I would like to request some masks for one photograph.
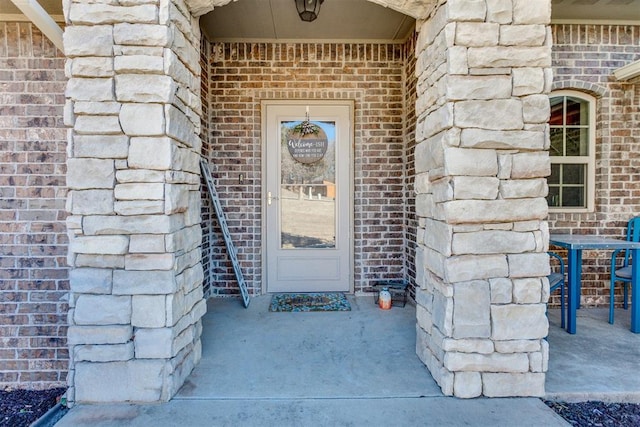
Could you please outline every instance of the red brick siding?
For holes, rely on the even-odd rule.
[[[415,72],[416,59],[415,54],[415,45],[418,34],[414,32],[404,46],[403,56],[404,60],[404,105],[405,110],[404,129],[405,151],[404,208],[404,217],[405,265],[406,269],[405,278],[409,283],[411,296],[415,299],[415,280],[416,276],[415,265],[415,251],[417,239],[417,232],[418,222],[415,213],[415,193],[414,189],[415,175],[415,128],[417,119],[415,113],[415,107],[417,95],[416,89],[417,79]]]
[[[216,230],[215,214],[210,196],[207,189],[206,184],[203,179],[201,184],[202,202],[201,210],[202,220],[202,260],[204,275],[203,291],[206,298],[210,295],[212,287],[212,249],[215,247],[220,235]],[[201,70],[201,92],[202,110],[201,131],[200,135],[202,140],[202,153],[209,153],[211,149],[209,137],[210,136],[209,125],[209,58],[211,49],[211,45],[205,37],[201,37],[201,44],[200,60]]]
[[[65,219],[66,130],[62,118],[66,80],[64,74],[64,56],[36,28],[28,23],[0,22],[0,187],[0,377],[0,387],[33,388],[47,388],[65,384],[68,360],[66,341],[68,274],[66,264],[67,242]]]
[[[551,232],[568,233],[593,233],[623,237],[627,219],[640,213],[640,120],[639,83],[617,82],[612,73],[615,69],[640,59],[640,26],[614,25],[577,25],[559,24],[552,26],[554,41],[553,51],[554,85],[563,88],[581,90],[596,96],[596,172],[595,209],[593,213],[576,214],[550,213],[549,222]],[[589,252],[584,254],[582,299],[584,305],[603,305],[608,303],[610,252]]]
[[[355,291],[369,290],[373,281],[380,279],[401,279],[405,274],[404,262],[405,254],[405,140],[413,131],[405,125],[405,69],[403,53],[409,50],[398,44],[229,43],[213,43],[211,47],[210,70],[210,151],[203,153],[214,165],[214,173],[233,238],[236,243],[248,287],[255,293],[261,293],[261,131],[260,100],[265,99],[352,99],[355,103],[355,177],[354,186],[355,234]],[[211,251],[215,255],[210,270],[216,282],[212,289],[214,295],[237,294],[237,284],[221,241]],[[244,184],[238,184],[241,172],[245,177]]]

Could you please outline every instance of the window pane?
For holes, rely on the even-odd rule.
[[[580,99],[571,97],[566,97],[566,126],[575,125],[589,125],[588,108],[588,102]]]
[[[549,206],[555,208],[582,208],[587,207],[588,193],[587,180],[593,166],[589,157],[593,150],[593,143],[591,139],[592,121],[591,111],[592,105],[590,101],[577,94],[571,96],[558,94],[550,98],[551,114],[549,124],[550,149],[549,153],[555,163],[551,163],[551,173],[547,180],[549,186],[547,200]],[[582,163],[576,164],[577,158],[585,159]]]
[[[549,122],[551,126],[563,126],[563,103],[564,97],[554,97],[550,99],[551,113],[550,120]]]
[[[550,152],[550,156],[564,156],[563,143],[563,128],[555,128],[551,127],[550,130],[550,139],[551,145]]]
[[[547,200],[548,206],[555,207],[559,207],[560,205],[560,197],[559,195],[560,191],[559,187],[550,186],[549,188],[549,192],[547,198]]]
[[[585,181],[584,177],[585,175],[585,165],[577,164],[563,164],[562,167],[562,185],[577,184],[584,185]]]
[[[562,206],[567,207],[585,207],[584,196],[584,187],[562,187]]]
[[[560,182],[559,178],[560,176],[560,171],[561,165],[559,164],[551,164],[551,174],[548,178],[548,183],[551,184],[559,184]]]
[[[588,156],[588,128],[566,128],[566,156]]]
[[[335,200],[336,191],[335,176],[336,157],[335,152],[335,122],[323,121],[304,122],[311,128],[309,132],[301,132],[302,122],[281,121],[282,130],[280,207],[281,233],[281,249],[312,248],[335,248],[336,223]]]

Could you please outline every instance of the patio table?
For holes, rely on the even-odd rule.
[[[568,249],[568,306],[567,333],[576,334],[576,320],[580,297],[582,262],[582,250],[606,250],[629,249],[633,260],[640,260],[640,243],[610,237],[591,235],[550,234],[550,244]],[[640,334],[640,262],[632,262],[632,271],[631,310],[631,332]]]

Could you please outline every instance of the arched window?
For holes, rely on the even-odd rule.
[[[547,199],[551,211],[580,212],[593,211],[595,188],[595,97],[579,92],[567,90],[562,90],[551,93],[550,98],[551,111],[550,122],[550,146],[551,174],[548,178],[549,193]]]

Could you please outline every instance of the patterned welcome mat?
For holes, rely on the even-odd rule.
[[[299,312],[322,311],[350,311],[351,307],[349,302],[343,293],[290,293],[286,294],[274,294],[269,309],[272,312]]]

